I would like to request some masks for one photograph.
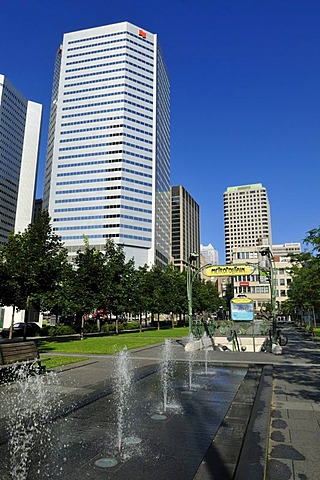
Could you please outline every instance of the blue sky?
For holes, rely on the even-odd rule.
[[[302,241],[308,230],[320,226],[320,165],[320,0],[54,0],[0,0],[1,23],[0,36],[0,70],[27,98],[43,104],[44,108],[37,196],[42,197],[43,180],[54,58],[64,33],[111,23],[127,21],[158,35],[170,76],[171,88],[171,184],[182,184],[200,205],[201,219],[201,243],[212,243],[219,252],[221,264],[224,260],[223,193],[228,186],[261,183],[267,188],[271,209],[273,243]]]

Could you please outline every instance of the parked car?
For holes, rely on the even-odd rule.
[[[30,322],[26,324],[27,330],[26,336],[29,337],[38,335],[40,332],[40,327],[37,323],[33,322]],[[25,323],[23,322],[13,323],[13,336],[18,337],[22,337],[24,333]],[[1,336],[4,337],[9,337],[9,334],[10,328],[3,328],[1,332]]]

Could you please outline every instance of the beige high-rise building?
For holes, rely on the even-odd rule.
[[[226,263],[231,263],[233,253],[235,248],[256,246],[261,244],[268,245],[272,244],[270,209],[266,188],[260,183],[256,184],[230,187],[224,193],[224,218]]]

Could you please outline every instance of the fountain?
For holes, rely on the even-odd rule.
[[[216,369],[216,375],[201,376],[203,364],[195,362],[195,353],[185,351],[169,341],[148,351],[138,351],[128,354],[126,348],[112,358],[103,357],[89,361],[83,365],[57,373],[23,378],[22,371],[14,383],[0,386],[0,405],[6,406],[0,413],[0,456],[2,460],[0,480],[26,480],[61,479],[75,480],[86,478],[122,480],[126,478],[141,478],[141,471],[146,479],[154,476],[156,468],[160,478],[168,478],[168,470],[174,478],[191,479],[222,421],[245,375],[237,369]],[[155,406],[159,405],[159,399],[162,407],[156,411],[163,413],[164,420],[157,428],[150,413]],[[196,378],[200,380],[199,388],[195,388]],[[135,371],[130,367],[135,361]],[[163,359],[159,368],[158,358]],[[56,411],[52,409],[61,402]],[[139,431],[139,438],[133,435]],[[7,433],[4,437],[4,426]]]
[[[130,393],[132,382],[132,374],[129,367],[129,363],[128,352],[126,348],[123,348],[117,357],[115,372],[115,393],[117,408],[117,439],[118,451],[121,452],[122,447],[123,443],[123,439],[125,416],[128,409],[129,403],[128,397]]]
[[[195,350],[194,348],[190,348],[188,355],[188,359],[189,383],[189,390],[191,393],[192,389],[193,373],[194,360],[195,354]],[[189,342],[192,346],[194,342],[194,337],[192,333],[190,333],[189,338]]]
[[[163,397],[163,411],[166,412],[167,410],[168,399],[169,383],[172,377],[173,370],[171,361],[172,353],[172,348],[170,340],[166,339],[164,343],[163,353],[163,357],[161,363],[161,381]]]
[[[206,348],[204,349],[205,355],[205,373],[207,376],[208,372],[208,349]]]
[[[10,470],[12,480],[24,480],[27,478],[31,460],[31,454],[40,446],[46,445],[47,451],[55,445],[46,426],[53,412],[53,407],[59,406],[59,401],[56,394],[59,384],[57,375],[52,372],[44,375],[30,375],[30,367],[27,365],[14,368],[12,374],[14,384],[5,385],[11,394],[6,395],[6,406],[8,413],[9,450]],[[45,471],[46,456],[42,454],[39,460],[39,469],[41,461],[41,470]]]

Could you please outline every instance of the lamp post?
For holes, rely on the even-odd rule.
[[[192,288],[194,277],[191,272],[191,263],[196,260],[199,256],[199,254],[195,252],[191,252],[188,258],[187,273],[187,288],[188,310],[189,331],[191,334],[192,328]]]
[[[193,283],[197,275],[203,270],[213,265],[210,263],[203,265],[195,270],[195,272],[191,271],[191,263],[199,257],[199,253],[193,252],[189,255],[188,261],[187,274],[187,289],[188,309],[189,329],[189,333],[194,334],[196,338],[201,338],[205,331],[211,336],[213,329],[213,322],[208,320],[205,325],[202,319],[195,322],[193,322],[192,293]]]
[[[274,263],[274,257],[271,251],[269,246],[260,248],[260,254],[267,257],[269,261],[269,266],[268,264],[269,272],[269,281],[271,293],[271,302],[272,322],[272,332],[274,336],[276,333],[276,271]]]

